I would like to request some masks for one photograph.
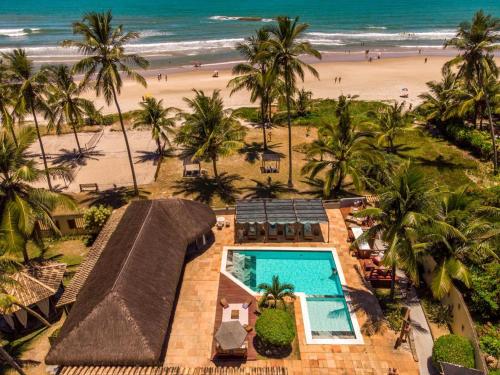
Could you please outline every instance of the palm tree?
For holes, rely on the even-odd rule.
[[[37,118],[37,113],[42,112],[46,114],[51,112],[44,97],[46,89],[46,70],[42,69],[35,73],[32,62],[27,56],[25,50],[21,49],[16,49],[8,53],[2,53],[2,57],[6,60],[7,72],[10,87],[17,93],[16,106],[18,112],[29,111],[33,117],[41,151],[48,186],[51,191],[52,187],[46,156]]]
[[[15,100],[14,93],[9,83],[7,72],[7,68],[0,59],[0,124],[11,133],[14,141],[17,145],[17,140],[14,127],[14,119],[11,112],[15,106]]]
[[[367,132],[362,132],[356,131],[356,127],[352,124],[349,109],[351,98],[340,96],[336,112],[339,120],[338,125],[330,124],[324,124],[318,131],[318,139],[313,141],[306,153],[308,160],[302,169],[302,174],[309,174],[309,181],[313,182],[316,181],[316,176],[321,172],[326,171],[325,179],[323,183],[323,197],[327,198],[338,193],[343,185],[345,178],[349,176],[358,190],[363,186],[363,166],[371,162],[378,157],[376,150],[370,149],[368,142],[372,135]]]
[[[83,154],[80,144],[77,132],[77,127],[82,124],[86,113],[94,111],[94,106],[92,102],[79,96],[82,93],[83,87],[76,84],[68,66],[62,65],[51,66],[47,68],[47,72],[49,83],[47,90],[49,97],[49,104],[53,113],[51,126],[55,126],[57,133],[60,133],[62,127],[65,123],[70,125],[73,131],[79,154]]]
[[[124,123],[118,99],[123,83],[121,73],[145,87],[147,86],[146,79],[132,69],[133,65],[145,69],[150,65],[147,60],[136,54],[125,53],[124,45],[140,37],[138,32],[124,32],[122,24],[113,28],[112,21],[112,15],[109,11],[105,13],[92,12],[85,14],[81,22],[74,22],[73,27],[73,33],[83,35],[83,41],[66,40],[62,44],[63,46],[76,47],[85,57],[73,66],[74,73],[83,73],[83,85],[87,84],[91,79],[95,78],[93,85],[97,96],[103,94],[105,101],[109,106],[113,100],[117,109],[120,123],[123,134],[128,156],[133,182],[135,195],[139,194],[132,156]]]
[[[312,92],[304,89],[303,87],[301,90],[297,91],[297,96],[294,100],[297,116],[302,117],[308,114],[310,109],[312,96]]]
[[[147,126],[151,128],[151,133],[152,139],[156,142],[158,155],[162,155],[164,147],[161,142],[167,143],[170,147],[171,142],[168,136],[174,133],[173,127],[175,126],[175,119],[168,116],[169,112],[176,110],[174,107],[163,108],[163,100],[159,100],[149,97],[140,103],[141,109],[137,114],[134,123],[134,127],[138,127]]]
[[[409,276],[413,282],[417,283],[419,279],[418,274],[418,264],[430,244],[425,242],[426,234],[431,233],[439,234],[447,238],[463,238],[462,234],[456,228],[437,218],[437,211],[439,192],[436,186],[409,162],[404,162],[401,166],[388,176],[379,189],[379,207],[365,209],[358,213],[359,216],[366,216],[375,220],[376,224],[363,234],[357,241],[366,241],[378,237],[388,244],[383,259],[383,263],[392,268],[391,279],[391,298],[394,298],[395,290],[395,280],[397,267],[403,269]]]
[[[495,62],[494,51],[500,49],[500,35],[498,31],[500,30],[500,19],[487,15],[481,10],[473,16],[472,23],[464,22],[459,25],[456,35],[445,43],[445,47],[450,46],[458,49],[459,55],[446,64],[452,66],[458,66],[457,77],[464,79],[467,85],[475,81],[485,94],[486,92],[485,87],[487,79],[492,75],[498,79],[498,69]],[[491,102],[492,98],[485,97],[486,110],[489,120],[490,130],[493,148],[493,164],[494,174],[496,174],[498,169],[498,151],[496,147],[495,131],[492,117]]]
[[[267,283],[262,283],[258,285],[258,291],[262,292],[262,296],[258,304],[262,306],[271,301],[270,307],[276,308],[279,301],[282,305],[286,307],[285,298],[295,298],[294,290],[294,286],[289,283],[281,283],[279,280],[279,276],[273,275],[271,284]]]
[[[265,182],[253,179],[250,180],[255,183],[255,186],[248,187],[244,189],[250,192],[243,198],[278,198],[282,194],[293,191],[295,190],[289,188],[283,183],[279,181],[273,181],[269,175]]]
[[[299,23],[299,18],[297,17],[293,20],[287,17],[277,17],[277,24],[269,29],[272,36],[268,43],[273,62],[273,67],[283,79],[286,102],[288,131],[288,155],[289,167],[288,186],[293,188],[292,171],[292,145],[291,122],[291,98],[296,89],[296,83],[297,77],[304,81],[304,68],[319,79],[319,73],[312,67],[301,60],[301,55],[311,55],[321,60],[321,53],[313,48],[310,43],[301,39],[309,24]]]
[[[263,133],[263,140],[264,150],[267,149],[266,129],[269,125],[271,120],[270,115],[270,111],[273,99],[273,91],[278,89],[280,85],[279,77],[272,68],[268,43],[270,36],[269,31],[265,28],[261,28],[252,36],[248,38],[242,43],[238,43],[236,47],[237,50],[248,62],[236,64],[232,69],[233,75],[239,75],[228,82],[228,87],[232,88],[231,95],[235,92],[245,89],[250,91],[250,99],[252,103],[260,99],[260,114],[261,126]]]
[[[374,119],[379,128],[376,135],[377,142],[378,146],[385,145],[386,150],[390,153],[395,153],[396,149],[394,142],[397,136],[404,134],[408,129],[410,118],[409,112],[404,112],[405,108],[405,102],[399,103],[395,102],[392,106],[387,106],[376,112],[370,112],[369,116]]]
[[[217,163],[218,156],[229,156],[241,147],[242,147],[245,134],[245,130],[234,116],[232,111],[224,109],[222,97],[219,90],[214,90],[211,96],[207,96],[203,91],[194,90],[195,94],[195,99],[183,98],[193,113],[183,113],[184,122],[177,135],[176,142],[184,147],[183,155],[187,157],[192,157],[212,162],[214,174],[218,178]]]
[[[418,95],[423,100],[422,104],[418,107],[418,111],[423,114],[428,122],[432,122],[440,125],[446,122],[450,117],[450,112],[453,107],[454,91],[456,88],[456,75],[445,65],[442,72],[442,78],[441,82],[433,81],[426,82],[429,92]]]
[[[68,196],[39,188],[35,188],[31,185],[44,178],[44,172],[37,168],[37,163],[28,156],[28,149],[37,138],[32,128],[23,128],[18,135],[18,145],[16,146],[11,136],[5,132],[0,132],[0,211],[2,215],[0,219],[0,248],[8,249],[8,251],[22,254],[25,264],[30,260],[27,250],[27,240],[32,240],[41,245],[41,238],[37,221],[43,222],[57,234],[59,231],[52,217],[52,213],[55,208],[61,205],[71,208],[75,207],[74,201]],[[46,170],[49,176],[66,174],[65,168],[50,168]]]

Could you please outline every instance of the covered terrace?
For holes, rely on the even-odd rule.
[[[303,241],[322,241],[329,242],[329,221],[322,200],[318,199],[252,199],[236,201],[235,228],[235,241],[240,243],[250,241],[260,242]],[[322,225],[326,226],[326,239],[323,235]]]

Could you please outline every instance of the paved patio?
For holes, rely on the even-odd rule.
[[[234,246],[233,215],[228,215],[225,219],[231,222],[231,227],[215,231],[215,242],[208,250],[187,263],[176,309],[170,337],[167,348],[165,366],[180,365],[185,367],[206,366],[214,365],[211,360],[214,325],[216,314],[222,250],[224,246]],[[397,368],[400,374],[418,374],[418,364],[414,362],[410,351],[405,348],[393,350],[396,337],[390,330],[369,337],[364,335],[364,345],[306,345],[300,302],[296,301],[295,306],[301,360],[260,360],[248,362],[248,366],[286,366],[291,374],[387,374],[389,368]],[[347,232],[340,210],[332,209],[327,210],[330,221],[330,243],[293,243],[293,246],[336,247],[352,300],[356,307],[356,316],[361,327],[370,318],[375,319],[380,316],[381,311],[377,301],[364,284],[357,270],[357,260],[348,253]],[[291,243],[273,243],[273,246],[291,246]]]

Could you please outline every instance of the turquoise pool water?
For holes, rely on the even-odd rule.
[[[331,251],[253,250],[233,250],[228,252],[227,271],[254,291],[259,292],[258,285],[262,283],[270,283],[274,275],[279,275],[280,282],[293,284],[296,292],[305,293],[311,333],[312,338],[326,338],[353,337],[353,329],[348,307],[344,295],[335,262]]]

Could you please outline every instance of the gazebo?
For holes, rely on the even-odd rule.
[[[264,242],[283,239],[296,241],[303,240],[313,240],[321,234],[320,224],[328,223],[328,243],[329,241],[329,220],[321,199],[252,199],[250,200],[241,200],[236,202],[235,227],[236,242],[242,242],[246,240],[262,240]]]
[[[280,167],[280,161],[281,157],[279,153],[271,152],[268,151],[263,153],[262,154],[261,158],[262,162],[261,169],[261,173],[279,173]]]
[[[199,159],[188,157],[187,157],[183,159],[183,177],[196,177],[200,176],[201,172],[201,164]]]

